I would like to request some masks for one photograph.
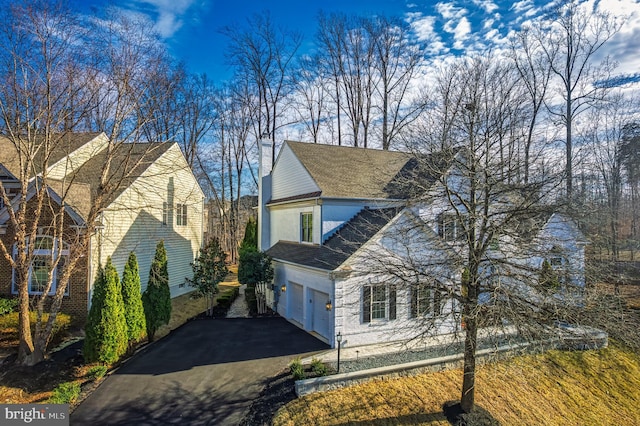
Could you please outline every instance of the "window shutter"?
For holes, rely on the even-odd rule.
[[[441,315],[442,311],[442,294],[438,289],[434,289],[434,298],[433,302],[434,308],[433,312],[434,316],[436,316]]]
[[[371,287],[367,286],[366,286],[364,287],[363,288],[363,323],[369,323],[371,320]]]
[[[411,311],[410,313],[412,318],[416,318],[418,315],[418,311],[417,307],[418,303],[418,291],[417,287],[412,287],[411,290]]]
[[[389,320],[395,320],[396,318],[396,288],[394,285],[390,285],[392,286],[389,286]]]

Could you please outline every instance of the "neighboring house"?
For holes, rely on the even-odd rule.
[[[185,286],[185,278],[192,276],[191,264],[203,243],[203,211],[204,195],[176,142],[152,143],[118,144],[112,156],[108,185],[113,185],[106,200],[90,244],[71,278],[61,309],[81,319],[87,315],[97,268],[111,258],[121,276],[130,251],[137,254],[143,292],[146,287],[150,267],[157,243],[163,239],[168,255],[169,283],[172,297],[189,292],[190,288]],[[108,139],[104,133],[73,133],[65,136],[49,161],[48,178],[48,199],[58,207],[64,194],[66,233],[70,241],[86,228],[85,220],[97,195],[102,170],[107,157]],[[39,294],[41,282],[51,269],[49,258],[52,250],[57,250],[47,232],[50,216],[56,209],[45,208],[40,223],[36,256],[30,272],[30,293]],[[15,161],[15,150],[8,140],[0,137],[0,177],[6,188],[20,189],[15,175],[19,169]],[[8,263],[0,257],[0,293],[6,295],[16,294],[12,271]],[[8,247],[12,247],[13,231],[7,210],[3,207],[0,211],[0,237]],[[72,245],[65,243],[62,249],[62,263]],[[57,276],[55,272],[52,292],[55,291]],[[36,175],[31,184],[40,179]]]
[[[271,169],[271,143],[264,140],[261,144],[259,208],[259,244],[274,260],[275,279],[270,299],[279,314],[333,346],[337,332],[352,346],[413,338],[425,316],[433,318],[432,334],[441,335],[456,332],[460,327],[459,306],[444,293],[417,286],[396,286],[396,276],[410,270],[409,265],[429,264],[431,269],[423,272],[422,278],[432,276],[452,288],[460,283],[460,272],[454,261],[462,256],[455,241],[461,237],[455,218],[448,211],[440,175],[421,174],[414,185],[406,186],[406,179],[416,167],[416,159],[406,153],[285,141],[275,163]],[[579,286],[584,284],[584,237],[571,221],[555,214],[531,220],[527,227],[531,243],[540,250],[555,253],[551,259],[556,269],[571,270],[570,280]],[[411,196],[428,190],[437,195],[422,205],[408,205]],[[523,255],[521,262],[536,271],[547,255]]]

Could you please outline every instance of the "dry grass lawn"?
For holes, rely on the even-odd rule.
[[[476,403],[491,413],[502,425],[640,425],[640,354],[614,346],[603,350],[578,352],[551,351],[545,354],[521,356],[508,361],[480,366],[477,375]],[[442,413],[442,405],[445,401],[459,399],[462,370],[452,370],[444,372],[426,374],[408,378],[375,381],[343,389],[309,395],[291,402],[281,409],[273,419],[276,426],[293,425],[449,425]]]

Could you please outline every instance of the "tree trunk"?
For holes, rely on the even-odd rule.
[[[471,279],[468,289],[468,299],[463,307],[463,321],[465,330],[464,358],[462,391],[461,398],[461,408],[465,413],[469,413],[473,411],[475,402],[475,377],[476,359],[477,337],[477,316],[476,312],[477,302],[477,291],[475,283],[476,279]]]

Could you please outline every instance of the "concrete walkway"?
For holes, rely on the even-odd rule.
[[[328,349],[327,345],[281,318],[260,318],[254,319],[237,318],[233,319],[204,319],[191,321],[137,354],[103,382],[92,394],[75,409],[70,418],[70,425],[223,425],[239,425],[252,403],[260,395],[266,380],[284,369],[293,358]]]
[[[246,284],[242,284],[239,288],[239,292],[238,296],[234,301],[229,309],[227,313],[226,318],[249,318],[249,311],[246,302],[245,298],[245,294]]]

